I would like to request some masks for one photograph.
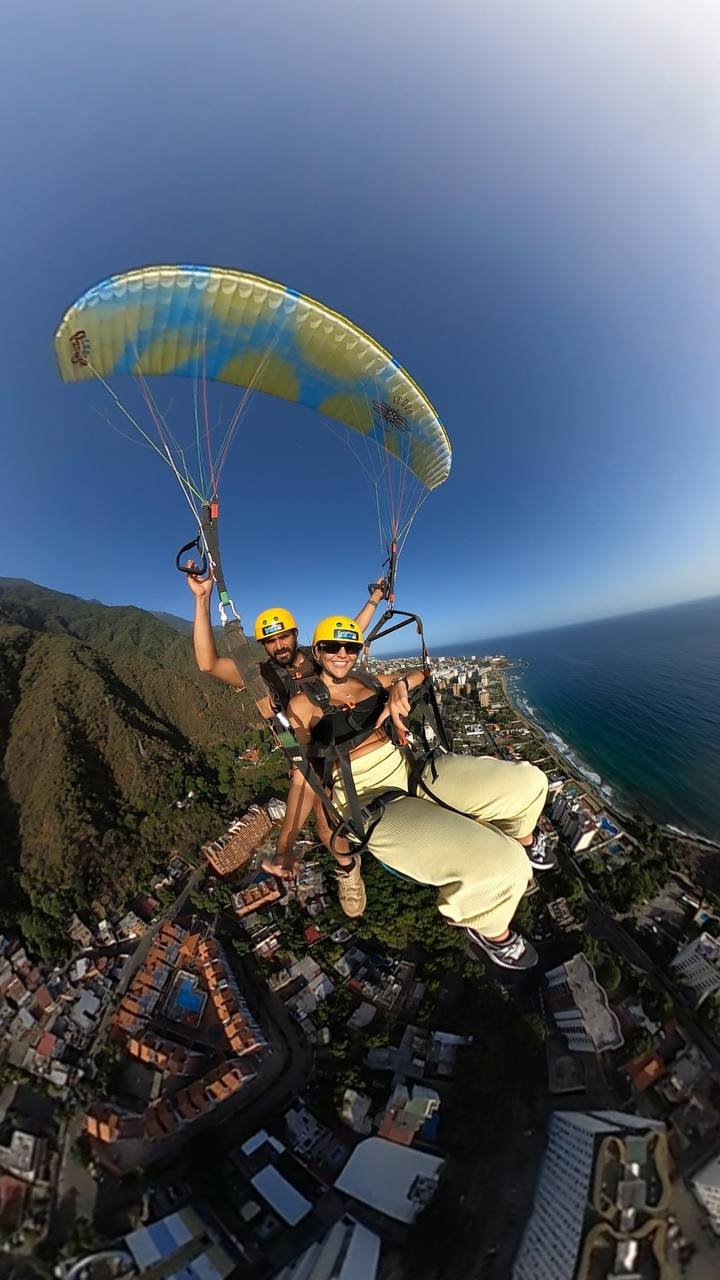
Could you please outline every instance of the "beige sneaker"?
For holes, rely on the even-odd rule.
[[[361,874],[361,860],[359,856],[353,856],[353,867],[343,868],[338,864],[336,870],[339,902],[344,913],[350,918],[360,917],[364,912],[367,900],[365,887]]]

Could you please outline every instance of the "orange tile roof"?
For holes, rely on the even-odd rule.
[[[625,1064],[624,1070],[631,1078],[634,1086],[639,1092],[643,1092],[653,1085],[665,1071],[665,1064],[656,1053],[652,1052]]]
[[[220,876],[227,876],[247,865],[256,849],[266,837],[272,828],[272,823],[266,811],[261,808],[257,808],[245,815],[237,829],[231,833],[225,833],[229,836],[221,847],[217,847],[219,842],[215,842],[215,848],[207,844],[203,849],[204,855],[210,867]]]
[[[182,1117],[189,1120],[195,1119],[201,1112],[203,1108],[193,1099],[192,1099],[187,1091],[183,1091],[176,1096],[176,1103],[177,1109]]]
[[[178,1121],[173,1104],[166,1096],[157,1103],[151,1108],[155,1111],[159,1123],[162,1130],[167,1133],[173,1132],[178,1126]]]
[[[191,957],[196,954],[201,937],[201,933],[195,933],[187,936],[183,942],[181,950],[181,954],[185,957]]]
[[[166,1131],[161,1125],[157,1114],[154,1109],[148,1109],[145,1115],[145,1132],[147,1137],[153,1140],[159,1139],[166,1136]]]
[[[87,1133],[103,1142],[113,1142],[118,1134],[120,1119],[116,1111],[107,1105],[95,1104],[87,1113],[85,1119],[85,1128]]]
[[[416,1134],[416,1130],[395,1124],[395,1115],[387,1112],[378,1130],[378,1136],[400,1144],[410,1146]]]

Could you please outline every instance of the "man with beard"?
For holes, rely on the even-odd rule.
[[[268,697],[257,705],[264,718],[269,719],[278,711],[285,712],[290,700],[299,690],[299,681],[317,675],[318,668],[308,647],[298,645],[298,628],[293,615],[286,609],[274,607],[259,613],[255,626],[255,638],[265,649],[267,659],[258,666],[268,690]],[[243,688],[243,681],[233,659],[218,655],[210,619],[210,604],[214,581],[209,573],[204,578],[188,574],[188,585],[195,598],[195,611],[193,625],[193,644],[198,669],[236,688]],[[361,858],[351,853],[348,840],[338,837],[331,848],[331,828],[320,798],[316,797],[313,809],[318,837],[335,856],[339,900],[344,913],[353,919],[362,916],[366,905],[366,891],[361,875]],[[386,584],[382,578],[371,585],[369,598],[355,619],[361,631],[367,628],[378,606],[385,597]],[[189,561],[187,567],[194,568],[194,563]]]

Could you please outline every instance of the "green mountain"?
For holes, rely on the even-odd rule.
[[[237,755],[251,741],[261,741],[253,709],[240,694],[197,672],[190,641],[150,614],[136,608],[110,608],[24,582],[2,579],[0,591],[0,928],[20,927],[29,943],[52,955],[61,950],[69,913],[88,910],[93,901],[120,906],[130,892],[147,885],[153,868],[162,869],[173,852],[191,853],[254,797],[281,788],[285,767],[278,752],[257,769],[238,765]],[[179,811],[174,804],[192,789],[193,804]]]
[[[193,625],[191,621],[173,614],[160,611],[152,611],[152,615],[160,621],[165,623],[173,629],[183,635],[192,635]]]
[[[52,634],[71,636],[114,654],[134,654],[146,657],[162,666],[190,675],[197,675],[191,647],[186,638],[153,614],[132,606],[107,606],[55,591],[21,579],[0,578],[0,623],[12,623]]]

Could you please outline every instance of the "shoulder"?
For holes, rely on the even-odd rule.
[[[313,675],[319,672],[320,669],[314,658],[311,648],[304,646],[299,646],[298,653],[302,658],[303,675]]]
[[[305,692],[300,691],[291,698],[288,705],[288,715],[291,721],[304,726],[309,727],[322,717],[322,710],[308,696]]]

